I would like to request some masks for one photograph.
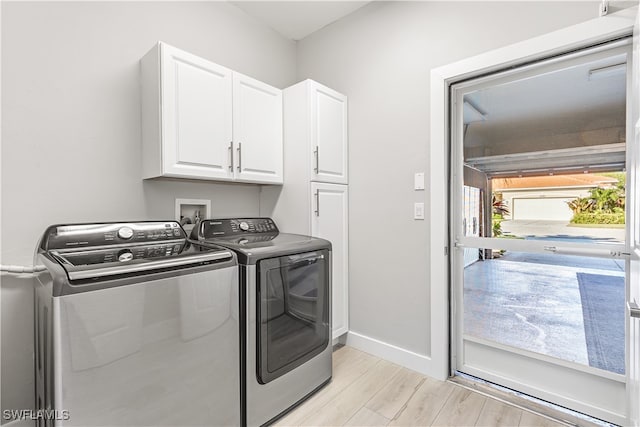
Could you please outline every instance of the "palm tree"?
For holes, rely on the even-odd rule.
[[[591,211],[595,205],[595,201],[593,199],[584,197],[585,198],[577,198],[568,202],[566,202],[571,210],[572,210],[574,214],[578,214]]]
[[[591,198],[596,206],[596,210],[605,213],[613,213],[618,207],[624,210],[625,202],[624,194],[622,189],[616,187],[612,188],[602,188],[598,187],[591,190]]]
[[[509,211],[504,200],[501,198],[496,197],[496,196],[495,192],[492,196],[492,204],[493,214],[502,216],[510,214],[509,213]]]
[[[494,216],[492,219],[492,237],[500,237],[503,233],[502,234],[501,224],[503,216],[509,214],[509,211],[504,200],[502,200],[501,195],[498,198],[495,192],[492,196],[492,213]]]

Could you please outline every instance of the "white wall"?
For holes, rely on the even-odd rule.
[[[298,78],[312,78],[349,96],[350,240],[350,327],[353,332],[398,347],[392,351],[430,355],[430,286],[428,274],[430,268],[447,268],[428,264],[428,245],[429,221],[412,220],[414,202],[425,201],[427,193],[412,190],[414,172],[425,171],[427,176],[429,133],[430,69],[573,24],[597,17],[597,3],[514,2],[376,2],[298,42]]]
[[[45,3],[2,2],[2,190],[1,260],[3,264],[31,264],[35,244],[47,225],[58,223],[174,218],[174,198],[195,198],[212,200],[213,215],[258,215],[259,186],[172,180],[141,181],[139,60],[157,41],[161,40],[281,88],[295,83],[295,43],[284,38],[232,5],[218,2],[93,2]],[[30,279],[2,275],[2,409],[31,408],[33,392],[32,355],[32,300]]]

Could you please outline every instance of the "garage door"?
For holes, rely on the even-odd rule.
[[[573,214],[566,202],[572,200],[572,198],[514,198],[513,201],[512,215],[514,220],[546,220],[569,221]]]

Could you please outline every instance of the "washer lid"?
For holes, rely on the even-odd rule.
[[[324,249],[331,250],[331,244],[328,240],[303,235],[283,233],[248,234],[202,240],[204,242],[221,246],[235,251],[238,255],[238,262],[245,264],[253,264],[261,259],[307,252]]]
[[[142,222],[122,222],[55,225],[48,227],[41,240],[39,251],[61,267],[69,282],[96,281],[156,273],[156,272],[194,267],[233,260],[233,254],[228,249],[208,245],[204,246],[188,240],[186,234],[177,221],[144,221]]]
[[[331,243],[326,240],[304,235],[281,233],[272,218],[247,218],[205,219],[198,223],[192,231],[191,238],[203,242],[213,243],[234,250],[238,255],[238,262],[245,264],[251,264],[261,259],[325,249],[331,251]]]
[[[48,253],[62,266],[71,282],[92,279],[110,278],[118,276],[146,273],[151,273],[161,270],[187,267],[231,260],[233,256],[231,252],[221,247],[195,244],[186,240],[150,244],[114,246],[84,249],[75,251],[66,250],[52,250]]]

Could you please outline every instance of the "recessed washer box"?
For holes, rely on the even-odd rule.
[[[176,199],[175,206],[175,219],[180,222],[183,227],[188,232],[199,219],[209,218],[211,213],[211,201],[203,199]]]

